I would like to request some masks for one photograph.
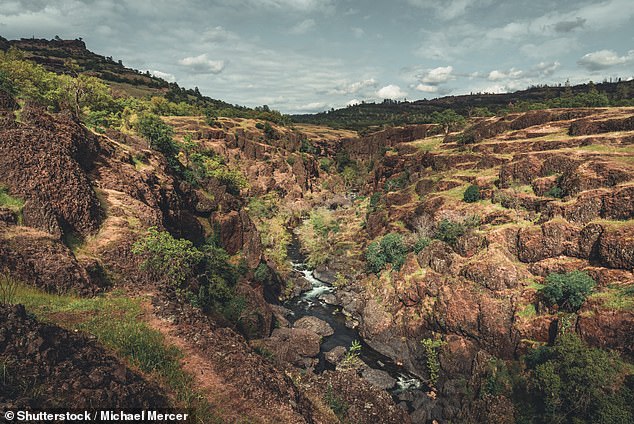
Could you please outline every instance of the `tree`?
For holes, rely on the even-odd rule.
[[[464,125],[466,119],[451,109],[446,109],[441,112],[434,112],[432,115],[432,121],[437,124],[442,125],[446,136],[449,133],[450,129]]]
[[[554,273],[547,276],[546,280],[546,284],[540,291],[546,302],[550,305],[557,304],[561,309],[572,312],[577,311],[582,305],[596,284],[594,280],[584,271],[578,270],[563,274]]]
[[[131,249],[133,253],[144,256],[141,268],[147,272],[154,278],[158,280],[162,280],[173,286],[180,287],[195,275],[197,266],[203,261],[203,254],[197,249],[193,245],[190,241],[182,239],[176,239],[165,231],[160,231],[155,227],[149,228],[145,237],[136,242]]]
[[[523,400],[532,399],[531,407],[517,409],[531,415],[532,422],[567,423],[620,423],[624,424],[633,422],[631,408],[634,403],[632,392],[623,383],[623,364],[615,354],[589,347],[575,334],[563,334],[557,338],[553,346],[546,346],[534,351],[525,358],[529,371],[529,377],[526,381],[528,396],[524,396]]]
[[[168,157],[174,157],[178,152],[178,146],[172,141],[173,132],[173,128],[161,120],[160,116],[150,113],[144,113],[139,116],[135,126],[136,131],[147,140],[150,147],[161,152]]]
[[[470,185],[465,191],[463,195],[463,200],[468,203],[473,203],[479,201],[481,197],[480,191],[478,186],[476,185]]]

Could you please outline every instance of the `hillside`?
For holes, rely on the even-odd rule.
[[[5,373],[0,382],[0,404],[6,408],[69,406],[83,399],[87,408],[179,407],[192,409],[198,422],[315,423],[549,423],[629,423],[634,415],[634,107],[555,108],[470,118],[446,127],[432,123],[403,125],[361,132],[301,122],[292,126],[262,108],[246,116],[209,115],[200,104],[125,96],[102,77],[50,73],[26,60],[24,55],[0,55],[0,362]],[[66,95],[83,82],[93,95],[81,98]],[[85,52],[78,40],[61,49]]]
[[[553,107],[589,107],[613,105],[618,106],[631,106],[634,93],[634,81],[624,81],[581,84],[573,86],[566,85],[533,87],[526,90],[509,93],[497,94],[478,93],[474,94],[442,97],[428,100],[404,101],[385,100],[380,103],[362,103],[344,108],[315,114],[293,115],[293,122],[325,125],[337,128],[344,128],[356,130],[363,130],[369,127],[379,128],[383,126],[411,124],[421,124],[434,122],[433,112],[440,112],[446,109],[450,109],[464,116],[485,116]]]

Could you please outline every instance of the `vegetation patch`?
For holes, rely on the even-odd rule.
[[[549,306],[558,305],[560,309],[571,312],[577,311],[585,301],[587,296],[590,294],[596,283],[585,271],[576,270],[568,273],[562,274],[554,273],[547,276],[545,286],[538,291]]]

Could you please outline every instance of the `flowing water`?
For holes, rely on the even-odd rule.
[[[337,346],[350,347],[353,341],[359,341],[362,347],[359,356],[362,361],[372,368],[385,371],[398,382],[389,392],[396,397],[408,391],[419,391],[427,387],[421,380],[398,365],[390,358],[374,350],[362,340],[357,330],[346,326],[346,318],[338,306],[330,305],[320,298],[323,294],[335,294],[336,288],[314,277],[313,272],[307,268],[304,257],[300,250],[299,240],[294,236],[293,241],[288,250],[288,255],[292,262],[293,269],[301,273],[311,285],[311,289],[286,302],[284,306],[292,311],[291,323],[305,316],[312,316],[325,321],[333,328],[334,332],[333,336],[325,337],[321,345],[320,361],[317,368],[318,372],[333,367],[324,360],[323,354]]]

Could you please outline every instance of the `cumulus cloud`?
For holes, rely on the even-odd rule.
[[[149,70],[149,71],[152,75],[156,77],[161,78],[169,82],[175,82],[176,78],[173,74],[156,70]]]
[[[489,74],[487,78],[491,81],[495,81],[507,79],[516,79],[521,78],[525,73],[521,70],[513,68],[507,71],[492,70]]]
[[[429,93],[434,93],[438,92],[438,86],[430,85],[421,83],[414,88],[418,91]]]
[[[380,88],[376,93],[377,96],[382,99],[393,99],[393,100],[405,98],[408,94],[402,90],[399,86],[392,84]]]
[[[577,63],[579,65],[590,71],[596,71],[627,63],[634,59],[634,50],[630,50],[626,55],[620,56],[615,52],[611,50],[601,50],[585,54]]]
[[[447,66],[445,67],[439,67],[432,69],[428,70],[419,78],[422,83],[435,85],[447,82],[456,78],[452,73],[453,71],[453,66]]]
[[[316,25],[316,24],[315,20],[311,19],[306,19],[292,27],[289,31],[292,34],[304,34],[314,29]]]
[[[333,90],[332,91],[333,94],[353,94],[357,93],[363,89],[376,87],[378,83],[373,77],[368,79],[362,80],[347,84],[344,84]]]
[[[346,106],[352,106],[357,105],[361,103],[360,100],[356,99],[352,99],[346,103]]]
[[[196,56],[186,57],[180,60],[179,59],[179,64],[186,67],[190,69],[196,73],[208,73],[217,74],[223,71],[226,63],[222,60],[215,60],[209,59],[206,53]]]

